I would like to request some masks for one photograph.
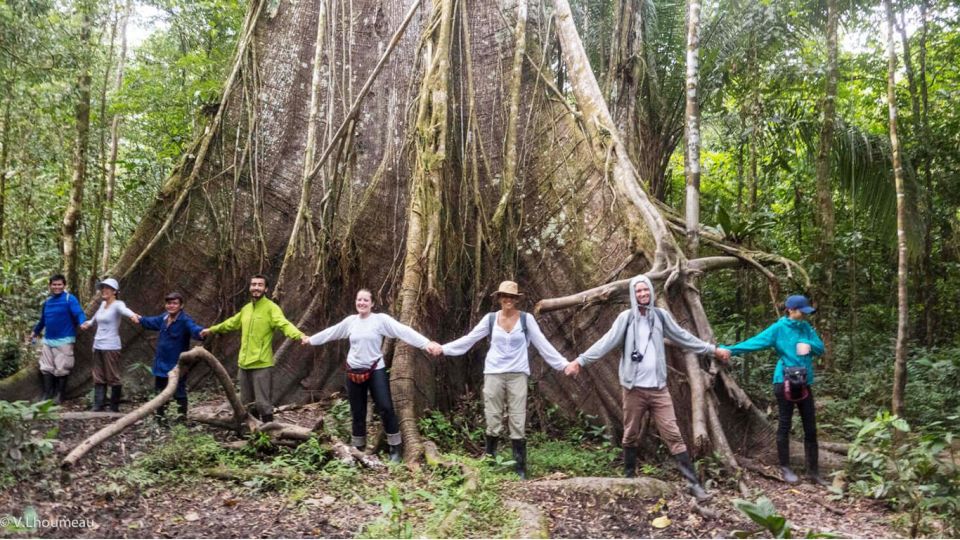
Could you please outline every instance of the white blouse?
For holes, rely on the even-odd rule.
[[[316,346],[335,340],[349,338],[350,344],[347,360],[349,367],[355,369],[368,369],[376,359],[377,363],[376,369],[381,369],[385,367],[382,350],[382,345],[384,337],[397,338],[416,348],[424,349],[431,341],[410,327],[399,322],[390,316],[382,313],[372,313],[364,319],[356,315],[350,315],[338,324],[327,328],[309,338],[310,344]]]
[[[127,307],[123,301],[115,300],[108,308],[105,301],[101,302],[100,307],[91,319],[91,322],[97,326],[93,347],[96,350],[121,350],[121,341],[119,335],[119,328],[121,321],[121,316],[131,317],[135,314]]]
[[[484,374],[509,373],[521,373],[530,374],[528,348],[531,343],[548,364],[556,370],[563,370],[569,363],[552,345],[545,337],[534,317],[526,313],[528,337],[524,335],[522,322],[518,319],[511,331],[504,330],[495,320],[493,326],[493,334],[488,352],[486,356],[484,370]],[[493,315],[487,315],[466,335],[442,346],[444,355],[449,356],[459,356],[467,352],[475,343],[489,335],[489,317]],[[499,319],[500,310],[495,315]]]

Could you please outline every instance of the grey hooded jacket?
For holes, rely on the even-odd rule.
[[[647,284],[651,292],[650,304],[646,308],[646,313],[651,329],[649,340],[656,350],[656,375],[658,388],[666,387],[667,375],[666,356],[664,346],[664,337],[670,338],[676,345],[699,354],[714,353],[716,347],[701,340],[680,326],[666,310],[654,306],[655,300],[654,288],[648,277],[642,274],[631,279],[629,287],[630,309],[624,311],[617,317],[609,331],[576,359],[582,367],[592,363],[617,347],[621,347],[619,370],[620,385],[628,389],[633,388],[636,369],[630,357],[639,333],[637,321],[642,317],[638,308],[635,291],[636,283],[642,280]]]

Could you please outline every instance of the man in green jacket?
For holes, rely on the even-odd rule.
[[[274,364],[272,341],[274,332],[279,329],[287,338],[299,341],[305,336],[295,325],[286,319],[280,307],[265,296],[268,288],[268,279],[262,275],[256,275],[250,278],[249,291],[252,299],[235,315],[220,323],[200,331],[201,338],[210,334],[227,333],[239,329],[241,333],[241,341],[238,356],[240,395],[241,402],[249,408],[254,402],[261,421],[270,423],[273,419],[273,406],[271,398],[272,374],[271,369]]]

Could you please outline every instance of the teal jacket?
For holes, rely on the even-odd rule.
[[[813,384],[814,380],[813,357],[822,355],[824,351],[824,344],[812,326],[806,321],[802,320],[796,321],[784,316],[760,333],[753,337],[732,346],[718,346],[730,350],[732,354],[737,356],[750,352],[771,348],[775,349],[779,357],[773,376],[773,384],[784,382],[783,371],[784,367],[806,367],[808,375],[808,384]],[[800,357],[796,352],[797,343],[806,343],[810,345],[811,353]]]

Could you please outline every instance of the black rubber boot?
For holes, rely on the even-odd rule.
[[[394,463],[401,463],[402,459],[402,445],[398,444],[396,445],[389,445],[389,460]]]
[[[154,416],[157,423],[161,428],[166,428],[170,426],[167,420],[166,415],[167,404],[165,403],[154,412]]]
[[[494,436],[486,435],[485,438],[485,455],[495,459],[496,456],[499,438]]]
[[[812,483],[823,486],[828,486],[831,484],[821,477],[819,473],[818,454],[818,447],[817,443],[805,443],[805,451],[807,479]]]
[[[624,471],[624,478],[634,478],[638,453],[638,447],[623,447]]]
[[[267,423],[273,422],[274,418],[272,413],[268,414],[262,414],[261,417],[261,421],[266,424]]]
[[[109,408],[111,412],[119,412],[119,408],[122,394],[122,385],[112,385],[111,390],[110,403]]]
[[[699,501],[703,501],[709,499],[710,495],[706,492],[700,484],[695,468],[687,452],[682,452],[674,456],[679,471],[683,477],[687,480],[689,492]]]
[[[182,423],[185,423],[187,419],[188,407],[188,398],[177,398],[178,409],[177,420]]]
[[[91,411],[96,412],[102,412],[104,409],[104,405],[106,394],[106,385],[100,384],[94,384],[94,397],[92,406]]]
[[[67,382],[67,376],[56,377],[56,386],[54,399],[54,403],[58,404],[58,405],[65,401],[65,394]]]
[[[526,439],[511,439],[514,460],[515,462],[515,471],[522,481],[526,479]]]
[[[46,372],[41,372],[43,392],[41,397],[41,401],[50,400],[54,398],[56,389],[56,379],[53,374]]]

